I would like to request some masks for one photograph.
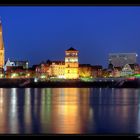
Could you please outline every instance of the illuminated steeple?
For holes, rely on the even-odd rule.
[[[0,68],[3,68],[4,64],[4,44],[3,40],[2,27],[2,23],[0,18]]]
[[[0,49],[4,49],[3,37],[2,36],[2,23],[0,19]]]
[[[2,27],[1,18],[0,21],[0,32],[2,32]]]

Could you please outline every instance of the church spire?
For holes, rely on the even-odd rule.
[[[0,20],[0,68],[3,68],[5,60],[5,56],[4,45],[3,39],[2,26],[1,17]]]
[[[2,25],[1,16],[0,19],[0,33],[2,33]]]
[[[0,49],[4,49],[3,37],[2,30],[2,25],[1,16],[0,19]]]

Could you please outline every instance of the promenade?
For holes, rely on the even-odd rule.
[[[27,88],[25,87],[31,88],[54,87],[54,88],[61,87],[77,87],[82,88],[86,87],[101,88],[140,88],[140,79],[138,78],[105,78],[97,78],[92,81],[88,81],[74,80],[70,80],[52,81],[35,81],[35,79],[34,78],[28,79],[10,79],[2,78],[4,79],[0,79],[0,87],[3,88],[10,88],[14,87],[21,88]]]

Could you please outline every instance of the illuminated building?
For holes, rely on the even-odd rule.
[[[97,65],[93,66],[89,64],[79,64],[78,59],[78,50],[74,49],[72,47],[65,51],[65,61],[52,61],[48,60],[45,62],[40,63],[42,64],[36,65],[35,64],[36,74],[37,78],[39,78],[42,73],[48,76],[48,78],[53,79],[53,78],[64,79],[72,79],[85,78],[102,77],[102,67],[101,65]]]
[[[139,56],[135,53],[110,53],[109,56],[109,62],[111,62],[112,63],[114,67],[122,67],[127,64],[133,64],[137,63],[137,56]]]
[[[49,65],[45,63],[41,63],[40,65],[36,66],[35,70],[36,72],[36,77],[38,78],[45,79],[49,76],[49,72],[50,66]]]
[[[10,61],[12,62],[16,65],[14,66],[22,66],[24,70],[25,69],[28,69],[29,65],[28,67],[29,64],[28,61]]]
[[[102,72],[102,77],[106,78],[110,77],[110,71],[109,73],[108,69],[103,69]]]
[[[5,64],[4,66],[5,76],[7,78],[26,78],[29,77],[27,78],[31,77],[30,71],[28,71],[28,61],[10,61],[10,59],[8,59]]]
[[[101,65],[94,65],[96,66],[92,66],[93,74],[94,79],[95,78],[98,77],[102,77],[102,72],[103,74],[102,67]]]
[[[89,78],[93,76],[93,70],[91,65],[89,64],[79,64],[79,77],[83,78],[81,77],[85,78],[88,77]]]
[[[52,61],[48,60],[47,62],[42,65],[36,66],[36,71],[37,75],[40,73],[44,73],[45,75],[45,72],[48,76],[48,77],[52,78],[69,79],[77,79],[79,76],[78,71],[79,67],[78,58],[78,51],[73,48],[71,48],[65,51],[65,53],[66,57],[65,55],[65,62],[63,61]]]
[[[75,49],[71,47],[70,49],[69,47],[69,49],[65,51],[65,78],[68,79],[75,79],[79,78],[78,70],[79,66],[78,59],[78,51]]]
[[[15,67],[22,67],[24,69],[28,69],[28,61],[10,61],[10,59],[8,59],[5,64],[4,66],[4,70],[7,71],[7,70],[12,68]]]
[[[122,76],[127,76],[138,73],[139,71],[139,66],[136,64],[127,64],[122,68],[121,75]]]
[[[2,24],[0,20],[0,68],[3,68],[5,60],[3,59],[5,59],[4,52],[4,45],[2,33]]]
[[[60,78],[64,78],[65,68],[65,62],[63,61],[50,61],[50,59],[48,63],[48,60],[45,64],[44,62],[37,66],[36,67],[36,74],[38,78],[42,75],[45,75],[51,78],[52,77]]]
[[[120,67],[114,67],[113,73],[113,77],[120,77],[121,75],[122,68]]]
[[[53,77],[62,78],[66,78],[64,77],[65,71],[65,62],[63,61],[52,61],[50,67],[50,76]]]

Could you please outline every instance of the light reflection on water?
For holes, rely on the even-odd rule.
[[[0,88],[0,133],[5,134],[14,133],[18,133],[22,134],[26,133],[35,134],[33,133],[54,134],[86,134],[90,133],[95,134],[100,134],[131,133],[140,133],[140,89],[134,89],[94,88],[24,88],[14,88],[8,89],[4,88]]]

